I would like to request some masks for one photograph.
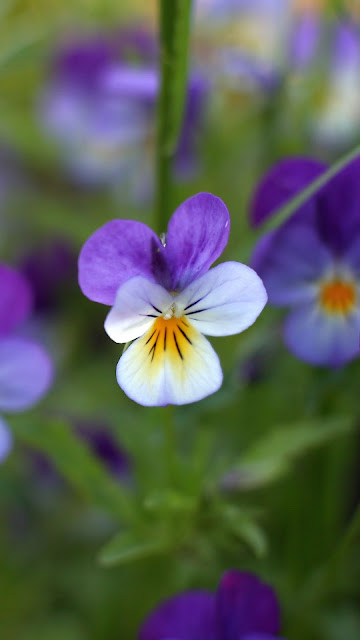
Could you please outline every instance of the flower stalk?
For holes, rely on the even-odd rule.
[[[172,208],[171,197],[171,165],[179,137],[184,111],[186,91],[191,10],[192,0],[160,0],[159,9],[161,51],[160,68],[160,88],[158,104],[157,138],[156,153],[156,196],[155,229],[159,234],[166,229]]]

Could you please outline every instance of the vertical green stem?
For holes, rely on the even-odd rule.
[[[161,53],[160,66],[160,88],[158,104],[157,138],[156,155],[156,230],[160,233],[166,231],[168,220],[172,209],[171,194],[171,174],[172,162],[177,145],[182,123],[186,92],[189,42],[192,0],[159,0],[159,7]]]
[[[176,475],[176,459],[175,455],[176,449],[175,428],[174,421],[174,407],[170,405],[162,409],[163,428],[164,438],[164,453],[167,470],[167,476],[169,484],[173,484],[174,478]]]

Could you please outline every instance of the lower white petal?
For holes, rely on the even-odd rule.
[[[138,403],[145,406],[161,406],[169,404],[180,405],[198,401],[218,390],[221,385],[223,377],[219,359],[209,342],[184,318],[177,318],[173,317],[168,320],[161,318],[155,321],[149,331],[130,346],[120,359],[117,368],[117,379],[120,386],[129,397]]]
[[[243,264],[235,262],[226,262],[215,267],[193,282],[176,298],[177,315],[185,315],[201,333],[213,336],[222,336],[236,334],[249,327],[255,321],[267,302],[267,294],[262,281],[253,269]]]
[[[125,343],[135,339],[144,334],[153,323],[155,319],[167,310],[171,305],[173,301],[173,297],[161,286],[142,277],[134,277],[123,284],[119,289],[117,293],[114,305],[106,318],[104,328],[111,339],[118,343]]]
[[[326,314],[313,304],[307,304],[294,308],[286,318],[284,330],[284,339],[289,349],[299,358],[312,364],[334,367],[341,366],[353,358],[359,355],[360,309],[356,308],[351,314],[344,315],[340,314]]]

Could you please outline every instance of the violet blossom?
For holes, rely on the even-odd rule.
[[[137,200],[149,199],[153,186],[153,177],[156,103],[159,89],[156,48],[152,39],[140,30],[124,30],[113,36],[92,36],[67,45],[56,56],[49,80],[44,87],[40,102],[41,125],[55,139],[62,150],[64,163],[72,177],[81,183],[91,186],[109,186],[127,188],[130,198]],[[191,73],[182,134],[179,143],[179,151],[175,158],[175,171],[180,178],[190,176],[196,166],[196,142],[204,112],[207,83],[199,73]],[[136,60],[129,61],[129,52],[135,56]]]
[[[328,67],[322,75],[326,82],[319,82],[320,94],[316,93],[318,99],[311,112],[310,121],[311,132],[316,140],[323,144],[331,146],[338,146],[351,142],[353,136],[360,132],[360,24],[349,21],[336,23],[330,34],[331,42],[330,49],[327,54]]]
[[[277,229],[268,233],[259,241],[254,253],[252,264],[263,280],[271,303],[276,306],[291,308],[284,325],[284,339],[287,346],[297,357],[312,364],[333,367],[338,367],[359,355],[360,311],[360,161],[359,157],[341,171],[316,194],[302,205],[295,214]],[[327,166],[315,160],[304,158],[285,159],[270,170],[261,181],[256,190],[251,212],[253,225],[257,225],[326,170]]]
[[[138,640],[277,640],[280,627],[280,616],[279,605],[274,590],[268,585],[262,582],[253,574],[230,569],[223,575],[215,594],[205,590],[189,591],[174,596],[162,603],[146,618],[139,631]]]
[[[278,87],[286,65],[286,54],[292,21],[291,5],[287,0],[196,0],[194,17],[196,39],[198,43],[197,54],[214,81],[215,85],[231,92],[246,92],[267,95]]]
[[[260,279],[251,268],[236,262],[226,262],[209,270],[210,266],[221,254],[227,243],[230,227],[230,218],[226,206],[219,198],[207,193],[200,193],[181,204],[170,219],[165,242],[161,242],[157,235],[145,224],[130,220],[112,220],[96,231],[83,246],[79,259],[79,283],[84,294],[90,299],[112,307],[105,321],[105,329],[111,339],[118,343],[134,342],[125,350],[117,365],[117,379],[120,386],[130,398],[145,406],[184,404],[197,401],[218,390],[222,382],[222,372],[218,356],[203,335],[222,336],[240,333],[254,322],[266,303],[266,292]]]
[[[51,361],[44,349],[37,343],[17,335],[16,332],[21,324],[30,315],[32,300],[32,296],[30,288],[24,277],[12,267],[0,263],[0,411],[11,413],[24,411],[36,404],[49,388],[53,375],[53,369]],[[0,417],[0,461],[6,456],[11,447],[11,436],[5,421]]]

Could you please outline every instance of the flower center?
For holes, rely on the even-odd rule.
[[[148,350],[148,354],[151,363],[155,365],[161,363],[163,355],[167,353],[177,364],[181,361],[188,360],[190,351],[193,347],[193,340],[196,333],[190,324],[186,321],[185,317],[177,318],[173,316],[169,318],[162,317],[158,317],[148,332],[143,339]]]
[[[319,297],[320,306],[328,313],[333,314],[347,314],[352,311],[355,305],[357,296],[355,287],[353,283],[349,281],[344,281],[337,279],[327,282],[321,286]]]
[[[175,314],[176,308],[175,303],[172,303],[171,305],[163,315],[162,318],[165,320],[170,320]]]

